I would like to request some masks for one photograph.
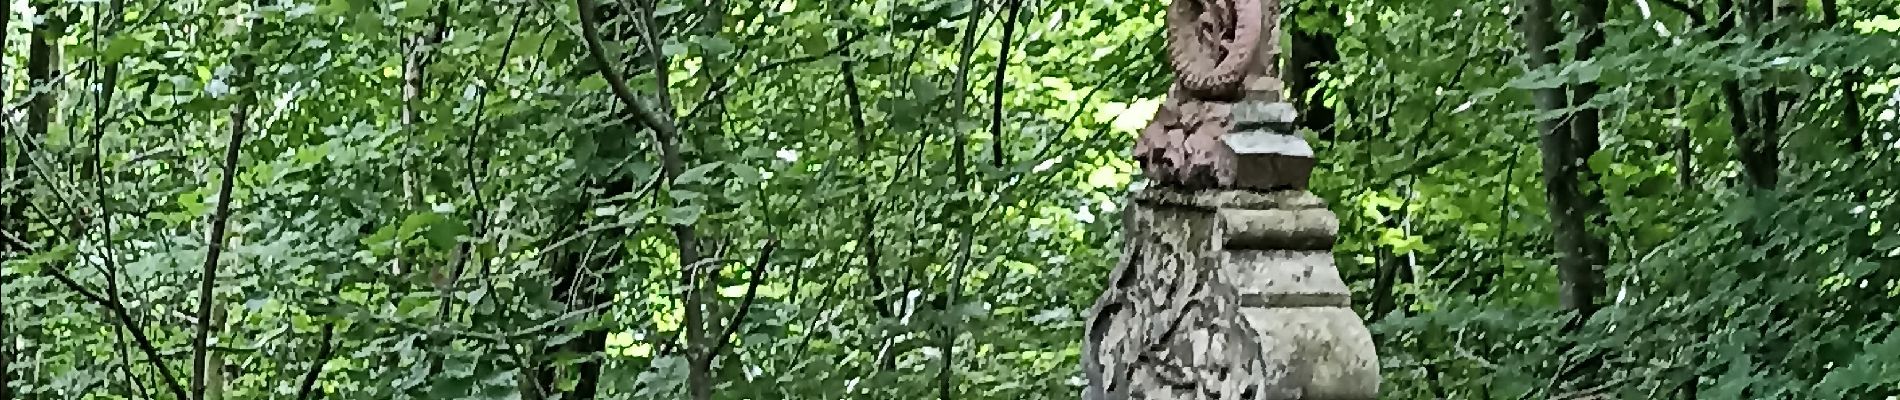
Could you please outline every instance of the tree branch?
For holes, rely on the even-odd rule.
[[[298,400],[309,400],[315,392],[315,386],[324,366],[333,355],[334,349],[333,339],[335,322],[325,323],[320,333],[318,353],[309,369],[304,373],[296,398]]]
[[[992,83],[991,119],[990,124],[992,159],[993,166],[999,169],[1003,167],[1006,157],[1004,152],[1003,131],[1004,120],[1003,111],[1003,98],[1005,87],[1005,74],[1008,68],[1017,23],[1022,6],[1022,0],[1009,0],[1006,5],[1008,16],[1004,24],[997,65]]]
[[[762,249],[752,268],[747,289],[742,298],[741,303],[734,315],[715,339],[714,347],[704,356],[706,365],[712,365],[719,355],[731,345],[731,338],[743,324],[747,315],[756,299],[757,291],[763,281],[768,268],[771,257],[779,245],[778,239],[769,239]]]
[[[197,297],[197,326],[193,341],[192,359],[191,400],[203,400],[205,392],[205,380],[207,371],[208,345],[213,323],[212,312],[213,293],[218,273],[218,261],[224,249],[237,166],[244,138],[248,133],[248,119],[255,96],[255,67],[254,54],[242,53],[234,57],[241,89],[247,89],[237,100],[230,111],[231,135],[223,159],[223,175],[219,188],[219,195],[207,237],[208,246]],[[251,28],[251,47],[238,51],[254,51],[263,37],[258,31],[262,27],[254,18]]]
[[[663,153],[672,153],[663,149],[670,147],[677,133],[677,129],[670,117],[662,117],[650,106],[636,96],[622,75],[610,65],[615,64],[602,43],[600,37],[596,2],[592,0],[575,0],[581,22],[583,40],[588,48],[591,57],[601,66],[600,73],[608,83],[612,93],[644,125],[654,130],[662,145]],[[663,168],[671,169],[681,167],[673,162],[678,160],[663,160]],[[663,159],[677,158],[678,154],[663,154]],[[668,175],[675,174],[669,170]]]
[[[129,311],[120,303],[114,302],[99,294],[86,288],[80,283],[65,273],[64,269],[46,265],[42,270],[64,286],[76,292],[89,301],[107,309],[131,335],[135,344],[145,356],[174,396],[181,399],[187,398],[187,392],[177,381],[169,367],[165,365],[162,358],[156,348],[142,330],[133,325],[133,319]],[[4,239],[16,248],[30,252],[37,251],[34,247],[8,232],[0,229],[0,239]]]
[[[604,79],[608,82],[612,92],[634,116],[654,131],[660,153],[662,178],[669,189],[684,169],[684,160],[678,145],[678,129],[674,121],[670,104],[666,104],[666,115],[661,115],[650,106],[637,98],[618,69],[613,67],[617,58],[610,55],[600,40],[598,10],[595,0],[576,0],[583,38]],[[696,342],[703,333],[703,320],[696,297],[694,272],[684,266],[696,264],[699,260],[695,227],[689,223],[671,226],[675,237],[679,261],[682,266],[681,280],[686,286],[682,302],[685,307],[685,320],[689,359],[692,354],[691,343]],[[709,396],[710,383],[705,382],[689,382],[694,399],[703,399]],[[656,62],[656,86],[664,88],[669,84],[663,62]],[[649,48],[656,56],[656,61],[660,61],[661,48]],[[697,374],[689,374],[689,381],[698,381]],[[650,12],[647,22],[651,27]]]

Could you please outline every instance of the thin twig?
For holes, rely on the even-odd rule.
[[[1004,119],[1003,106],[1006,74],[1014,44],[1014,36],[1022,6],[1022,0],[1007,0],[1008,17],[1004,23],[997,65],[992,83],[991,116],[990,126],[992,158],[992,166],[999,169],[1005,164],[1006,159],[1003,135]]]
[[[743,324],[747,315],[756,299],[757,290],[763,282],[772,255],[779,245],[778,239],[768,239],[761,251],[751,270],[748,286],[738,309],[722,331],[715,339],[714,347],[704,355],[706,365],[713,365],[719,355],[731,345],[731,338]]]
[[[164,359],[145,333],[134,325],[134,320],[123,304],[116,303],[88,289],[66,274],[63,268],[52,266],[41,268],[64,286],[92,302],[108,310],[132,336],[134,343],[147,358],[152,367],[159,372],[161,380],[166,384],[167,388],[177,398],[187,398],[187,392],[178,382],[169,367],[164,364]],[[9,234],[7,238],[21,248],[32,249]]]
[[[334,349],[333,337],[336,322],[329,322],[322,327],[320,336],[318,353],[311,366],[304,373],[296,398],[298,400],[310,400],[315,392],[315,387],[319,377],[327,362],[333,355]]]
[[[484,157],[481,163],[477,162],[476,147],[487,125],[486,102],[495,87],[485,87],[478,96],[474,113],[473,129],[464,144],[465,184],[473,202],[471,216],[474,222],[470,235],[472,241],[478,242],[488,240],[488,216],[487,202],[482,194],[480,178],[486,171]],[[524,17],[527,12],[526,6],[516,10],[515,20],[504,43],[503,49],[487,85],[500,86],[500,74],[505,70]],[[491,259],[485,255],[477,254],[475,246],[468,242],[462,242],[458,248],[454,271],[456,279],[463,275],[470,257],[480,257],[483,285],[492,285],[489,275]]]

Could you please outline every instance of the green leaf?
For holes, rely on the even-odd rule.
[[[911,89],[915,97],[914,98],[917,104],[929,104],[937,101],[940,94],[939,89],[935,81],[921,76],[913,76],[911,83]]]
[[[1612,161],[1612,155],[1610,151],[1599,151],[1590,156],[1587,161],[1587,165],[1591,171],[1601,174],[1609,171]]]
[[[734,163],[730,165],[730,169],[741,182],[750,183],[755,183],[762,180],[762,174],[759,169],[748,165]]]
[[[1506,85],[1513,88],[1531,90],[1558,88],[1563,86],[1564,80],[1560,77],[1555,75],[1548,69],[1536,69],[1511,81]]]
[[[107,45],[102,55],[106,63],[111,64],[118,63],[128,54],[142,50],[146,45],[145,41],[133,35],[118,35],[111,40]]]
[[[23,275],[30,276],[39,274],[43,268],[57,264],[69,264],[77,253],[75,247],[69,244],[61,244],[48,250],[35,253],[27,257],[22,263],[14,264],[15,269]],[[51,268],[63,268],[58,265]]]
[[[431,12],[434,6],[434,0],[405,0],[404,7],[402,8],[400,16],[404,18],[415,18],[424,16]]]
[[[690,225],[695,223],[699,218],[703,211],[703,207],[698,205],[689,205],[667,209],[661,214],[662,222],[669,225]]]
[[[683,185],[697,183],[703,181],[708,173],[722,165],[724,162],[714,162],[694,167],[685,171],[679,176],[675,178],[674,183]]]
[[[1875,249],[1878,251],[1889,252],[1889,257],[1900,257],[1900,234],[1892,234],[1882,239],[1875,244]]]
[[[374,37],[383,33],[384,29],[384,24],[381,17],[373,13],[363,13],[356,16],[355,22],[352,28],[355,34],[365,37]]]
[[[699,44],[705,56],[719,56],[733,51],[735,47],[731,42],[717,36],[708,36],[699,39]]]
[[[1587,83],[1596,82],[1601,76],[1603,71],[1602,67],[1593,62],[1586,61],[1576,65],[1573,71],[1575,75],[1575,83]]]
[[[397,236],[405,239],[419,237],[426,239],[434,249],[445,251],[451,249],[458,243],[459,237],[468,233],[468,227],[459,220],[448,218],[433,212],[424,212],[411,215],[405,219],[402,225],[397,231]]]
[[[671,3],[663,5],[656,8],[654,12],[654,17],[662,17],[669,16],[684,10],[684,5],[675,3]]]

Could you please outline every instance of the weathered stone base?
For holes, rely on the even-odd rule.
[[[1089,386],[1084,399],[1374,399],[1378,391],[1378,365],[1370,334],[1350,307],[1350,290],[1341,279],[1329,251],[1337,231],[1337,220],[1322,201],[1306,192],[1192,191],[1152,188],[1135,194],[1124,220],[1125,254],[1090,314],[1083,359]]]

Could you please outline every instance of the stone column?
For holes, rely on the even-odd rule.
[[[1149,181],[1133,194],[1124,216],[1125,253],[1090,313],[1082,358],[1088,385],[1083,399],[1375,399],[1378,393],[1378,364],[1370,335],[1350,306],[1350,290],[1335,268],[1331,251],[1339,223],[1323,201],[1305,190],[1315,161],[1309,145],[1291,132],[1295,109],[1286,103],[1273,61],[1277,55],[1277,0],[1174,0],[1169,9],[1169,49],[1178,78],[1164,106],[1138,141],[1135,153]]]

